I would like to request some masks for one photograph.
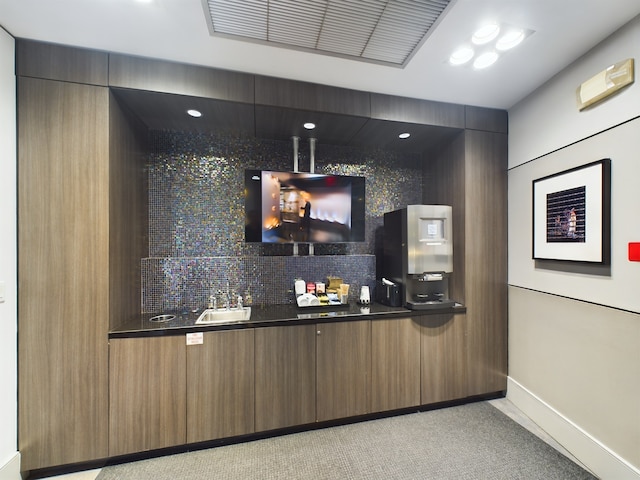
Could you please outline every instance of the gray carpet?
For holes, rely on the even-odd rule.
[[[259,479],[264,480],[319,479],[388,480],[392,479],[467,480],[488,479],[567,480],[596,478],[485,401],[461,406],[288,435],[284,436],[118,465],[103,468],[96,480],[162,480],[217,479],[232,480]]]

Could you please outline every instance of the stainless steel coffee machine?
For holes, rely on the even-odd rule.
[[[410,205],[405,208],[384,214],[383,248],[382,269],[383,277],[401,285],[401,297],[406,308],[417,310],[448,307],[455,305],[455,301],[449,298],[448,279],[453,270],[452,211],[452,207],[444,205]]]

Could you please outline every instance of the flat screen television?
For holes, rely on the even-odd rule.
[[[246,169],[245,174],[245,242],[276,243],[340,243],[365,241],[365,177]]]

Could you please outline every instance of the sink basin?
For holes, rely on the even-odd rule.
[[[251,313],[251,307],[244,307],[241,309],[232,309],[228,310],[224,309],[208,309],[204,310],[195,323],[198,324],[221,324],[245,321],[249,320]]]

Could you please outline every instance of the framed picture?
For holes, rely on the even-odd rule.
[[[591,163],[537,179],[532,182],[533,203],[533,259],[596,263],[606,265],[610,264],[610,179],[611,163],[610,159],[603,159]]]

